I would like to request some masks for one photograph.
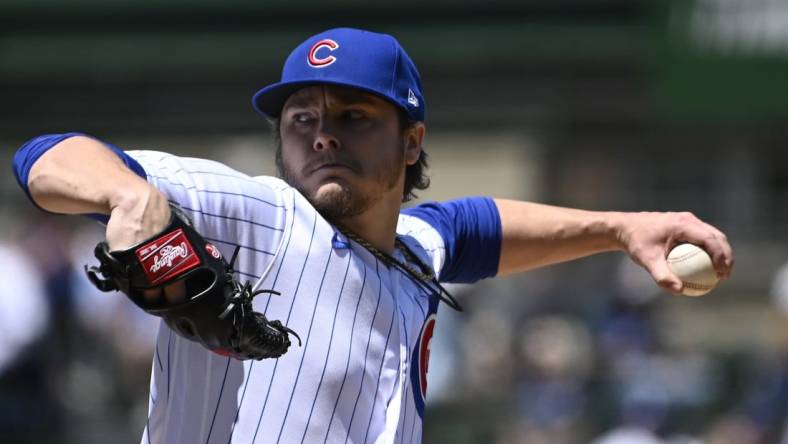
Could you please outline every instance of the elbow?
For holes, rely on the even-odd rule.
[[[46,185],[51,179],[51,174],[46,165],[40,165],[44,162],[36,162],[28,174],[27,179],[26,187],[29,193],[34,199],[44,194],[44,190],[48,187]]]
[[[19,149],[14,159],[14,168],[19,184],[27,193],[30,199],[41,208],[54,213],[81,214],[89,213],[108,214],[110,199],[114,196],[125,193],[125,186],[135,185],[137,190],[141,182],[147,185],[145,181],[132,172],[118,155],[100,141],[80,134],[71,133],[52,136],[42,136],[28,142]]]
[[[26,187],[29,197],[36,205],[45,210],[49,211],[53,211],[57,203],[55,198],[57,194],[53,192],[55,187],[55,174],[52,173],[52,168],[45,163],[40,161],[35,163],[28,176]]]
[[[36,137],[27,141],[18,149],[14,155],[12,163],[15,176],[18,183],[23,189],[27,190],[30,182],[30,178],[34,165],[40,164],[39,159],[46,153],[65,140],[74,137],[85,137],[79,133],[66,133],[64,134],[47,134]]]

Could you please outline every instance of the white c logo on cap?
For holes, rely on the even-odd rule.
[[[340,47],[338,43],[331,39],[324,39],[315,43],[310,50],[308,54],[308,63],[311,67],[318,68],[323,68],[330,65],[336,61],[336,57],[332,55],[322,58],[317,57],[317,52],[324,48],[328,49],[329,51],[333,51]]]

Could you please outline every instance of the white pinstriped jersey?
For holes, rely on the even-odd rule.
[[[236,265],[240,277],[257,283],[257,288],[276,289],[282,296],[258,295],[254,301],[255,309],[295,330],[303,338],[303,346],[293,345],[282,358],[259,361],[241,361],[223,357],[177,335],[161,324],[153,360],[148,419],[141,443],[337,443],[344,442],[421,443],[423,406],[428,348],[438,304],[436,295],[428,295],[399,270],[388,268],[360,245],[348,241],[317,213],[304,197],[278,178],[249,177],[213,161],[177,157],[156,151],[129,151],[129,155],[143,166],[151,183],[184,208],[193,219],[196,229],[230,258],[236,246],[241,246]],[[443,241],[437,231],[421,219],[401,214],[398,230],[406,244],[424,261],[440,271],[445,255]]]

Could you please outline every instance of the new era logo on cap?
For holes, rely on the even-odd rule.
[[[407,102],[416,107],[420,106],[419,105],[419,101],[412,89],[408,89],[408,97]]]
[[[300,89],[313,85],[326,84],[355,88],[378,95],[404,110],[413,121],[424,121],[426,105],[422,92],[420,76],[413,62],[397,40],[389,35],[351,28],[335,28],[310,37],[293,50],[284,65],[280,81],[258,91],[253,98],[253,105],[263,116],[278,118],[284,104],[289,96]]]

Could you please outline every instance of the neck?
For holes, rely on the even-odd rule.
[[[395,246],[396,230],[397,222],[400,209],[400,200],[395,201],[385,199],[381,199],[362,214],[353,217],[342,219],[338,221],[341,225],[366,241],[379,250],[392,255]]]

